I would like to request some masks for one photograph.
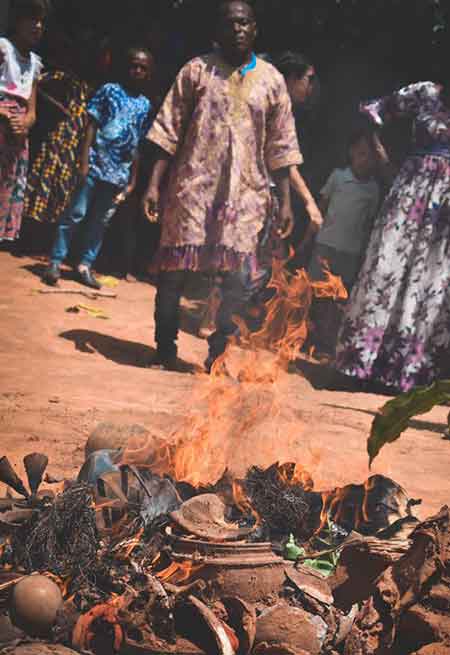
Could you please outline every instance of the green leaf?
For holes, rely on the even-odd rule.
[[[418,387],[387,402],[379,411],[373,421],[367,444],[367,449],[369,456],[369,467],[385,443],[391,443],[397,440],[401,434],[408,426],[409,420],[414,416],[426,413],[436,406],[450,399],[450,380],[440,380],[426,387]]]

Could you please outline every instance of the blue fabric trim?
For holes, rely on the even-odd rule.
[[[241,69],[240,68],[240,73],[242,77],[243,77],[250,71],[255,69],[257,64],[257,59],[255,53],[252,53],[251,60],[248,64]]]

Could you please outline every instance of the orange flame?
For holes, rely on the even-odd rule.
[[[347,294],[341,280],[326,269],[324,281],[312,282],[303,269],[291,274],[285,267],[285,262],[274,259],[270,286],[276,292],[265,306],[265,317],[262,327],[256,333],[251,333],[242,317],[233,317],[239,327],[239,352],[231,342],[223,355],[216,360],[208,377],[201,375],[197,377],[199,382],[192,404],[193,409],[187,417],[184,425],[167,439],[135,450],[126,449],[122,463],[131,462],[149,466],[153,472],[170,475],[178,481],[185,481],[195,486],[215,483],[227,468],[240,473],[254,463],[271,465],[275,451],[279,457],[280,443],[286,449],[294,450],[298,443],[298,419],[292,417],[288,436],[280,419],[286,416],[282,390],[283,376],[290,362],[298,357],[308,335],[310,306],[314,297],[346,298]],[[312,480],[299,464],[295,470],[291,482],[312,485]],[[264,433],[264,443],[260,440],[257,447],[249,442],[258,438]],[[242,452],[242,444],[246,441],[245,458]]]
[[[180,562],[173,561],[167,568],[155,574],[158,579],[163,582],[170,582],[174,584],[184,583],[188,580],[205,565],[201,564],[195,564],[188,560]]]

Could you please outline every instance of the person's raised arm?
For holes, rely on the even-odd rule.
[[[299,170],[298,166],[292,166],[289,171],[290,177],[290,182],[291,186],[303,202],[306,210],[310,219],[312,228],[316,231],[320,229],[323,223],[323,218],[321,212],[304,179]]]

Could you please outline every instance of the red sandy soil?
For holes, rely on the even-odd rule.
[[[1,450],[21,472],[23,455],[35,451],[46,452],[50,459],[49,472],[56,476],[74,477],[83,461],[86,438],[99,422],[137,423],[167,435],[191,411],[198,379],[190,373],[172,373],[144,368],[143,364],[153,352],[153,312],[155,289],[151,284],[121,282],[117,288],[118,298],[90,300],[76,295],[41,295],[35,290],[45,288],[38,277],[44,266],[33,258],[15,258],[7,252],[0,252],[2,291],[0,299],[0,418]],[[299,423],[290,427],[299,434],[295,444],[295,460],[311,464],[313,476],[323,488],[364,480],[369,475],[366,443],[374,413],[387,399],[376,395],[320,389],[331,375],[326,368],[311,360],[300,364],[306,374],[292,372],[283,382],[283,402]],[[371,470],[388,475],[405,487],[411,497],[424,499],[418,514],[425,517],[450,501],[450,441],[443,439],[448,408],[440,407],[414,421],[401,439],[385,448]],[[180,356],[199,370],[206,354],[207,343],[193,334],[204,301],[188,299],[183,306],[183,328],[179,340]],[[81,303],[102,309],[110,319],[102,320],[80,313],[67,313],[66,308]],[[63,279],[60,288],[83,288],[76,281]],[[277,448],[272,461],[280,459]],[[258,449],[258,444],[252,443],[251,448]],[[279,437],[282,452],[282,433]]]

